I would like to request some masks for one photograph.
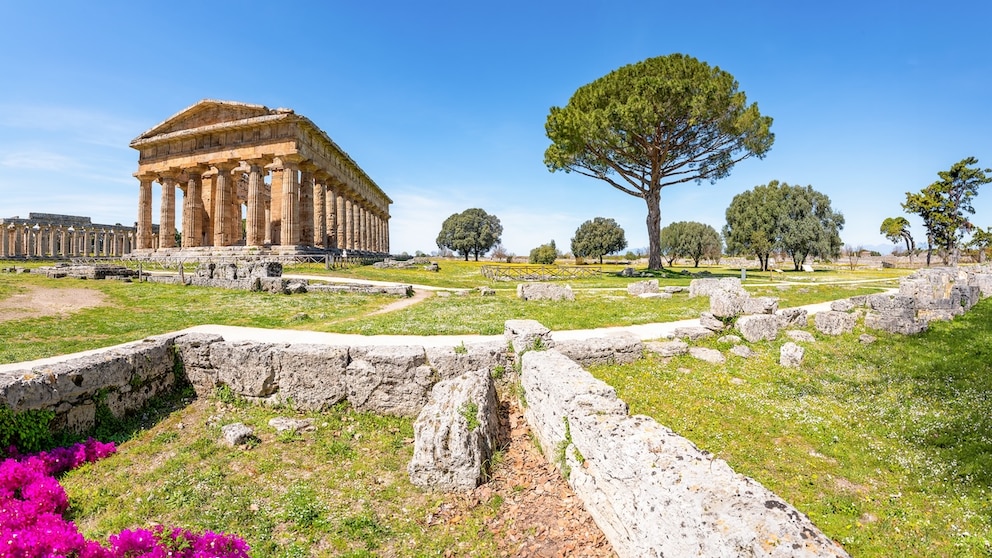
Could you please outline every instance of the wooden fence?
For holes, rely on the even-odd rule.
[[[591,277],[599,277],[602,272],[602,268],[589,266],[555,266],[533,265],[524,266],[512,265],[485,265],[480,268],[483,275],[493,281],[550,281],[567,280]]]

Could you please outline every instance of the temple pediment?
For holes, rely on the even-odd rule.
[[[205,99],[177,113],[140,135],[135,141],[146,139],[166,134],[248,119],[289,112],[285,109],[270,109],[266,106],[236,102]]]

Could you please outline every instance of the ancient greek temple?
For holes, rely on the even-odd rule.
[[[134,246],[135,228],[118,224],[114,225],[94,224],[89,217],[42,213],[29,213],[27,219],[18,217],[0,218],[0,258],[62,258],[85,257],[118,257],[129,253]]]
[[[135,254],[167,255],[178,250],[196,252],[238,251],[237,246],[254,252],[267,251],[276,254],[306,254],[320,251],[379,254],[389,253],[389,206],[393,201],[328,135],[308,119],[291,110],[227,101],[203,100],[183,110],[134,139],[129,145],[140,152],[138,170],[134,175],[140,182]],[[161,185],[159,228],[153,225],[153,183]],[[175,230],[177,187],[182,193],[180,247]]]

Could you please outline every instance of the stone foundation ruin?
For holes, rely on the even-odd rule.
[[[510,320],[504,337],[454,346],[399,345],[229,341],[217,334],[177,332],[115,347],[62,358],[0,366],[0,402],[15,411],[46,409],[56,412],[53,427],[81,433],[93,427],[101,406],[115,416],[139,410],[149,399],[170,390],[185,377],[201,395],[226,385],[237,396],[262,403],[290,403],[300,409],[322,409],[346,400],[357,410],[416,418],[414,457],[409,468],[412,482],[435,489],[462,490],[482,483],[485,464],[506,436],[493,402],[492,375],[517,367],[526,405],[525,416],[549,458],[560,470],[620,556],[706,555],[845,556],[844,550],[820,532],[806,516],[755,482],[648,417],[628,416],[627,407],[611,387],[595,379],[577,362],[622,362],[641,357],[644,346],[639,340],[624,335],[555,343],[548,329],[530,320]]]

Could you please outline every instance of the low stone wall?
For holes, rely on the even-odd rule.
[[[522,356],[521,381],[527,405],[524,415],[540,441],[546,456],[556,463],[620,557],[703,556],[848,556],[843,549],[819,530],[809,518],[752,479],[736,473],[722,460],[716,458],[646,416],[628,416],[628,408],[611,387],[595,378],[557,350],[529,351]]]
[[[141,408],[150,398],[163,394],[188,378],[198,393],[210,393],[223,384],[238,396],[264,403],[286,403],[301,409],[321,409],[346,400],[357,410],[411,417],[421,414],[415,447],[432,455],[458,432],[465,447],[479,447],[465,459],[422,459],[411,466],[411,476],[429,488],[469,489],[479,481],[486,458],[502,438],[494,404],[471,386],[481,386],[491,395],[490,373],[509,369],[510,346],[520,361],[520,379],[527,405],[525,415],[549,458],[558,465],[620,556],[740,555],[791,556],[845,556],[842,549],[826,537],[802,514],[751,479],[738,475],[728,466],[651,419],[627,414],[627,407],[611,387],[595,379],[577,363],[556,349],[539,350],[554,344],[547,329],[532,320],[507,321],[505,339],[446,347],[269,343],[229,341],[216,334],[178,332],[82,355],[53,364],[39,362],[0,366],[0,403],[15,411],[46,408],[56,412],[54,427],[83,433],[93,427],[102,404],[116,417]],[[620,335],[562,343],[560,348],[586,363],[627,362],[641,354],[643,345],[635,338]],[[441,400],[439,390],[462,395]],[[458,417],[439,417],[455,408]]]
[[[211,393],[219,386],[228,386],[237,396],[264,403],[286,403],[305,410],[323,409],[346,400],[357,410],[414,418],[426,402],[434,384],[472,370],[506,368],[506,343],[498,341],[451,347],[393,346],[344,346],[309,344],[274,344],[247,342],[227,342],[220,335],[175,333],[110,348],[52,364],[24,363],[0,367],[0,403],[15,411],[47,409],[55,412],[54,429],[84,432],[94,428],[98,405],[105,405],[116,418],[141,408],[148,400],[173,388],[178,381],[188,380],[199,394]]]
[[[51,425],[54,430],[81,433],[91,430],[95,425],[98,406],[105,406],[112,415],[119,418],[144,406],[148,400],[172,389],[182,374],[182,364],[175,351],[172,336],[161,336],[106,349],[53,364],[24,363],[0,366],[0,403],[14,411],[37,410],[50,410],[55,412],[55,418]]]

